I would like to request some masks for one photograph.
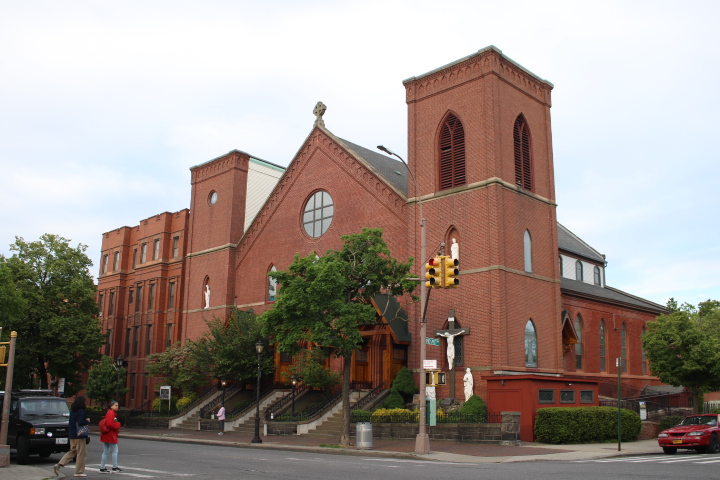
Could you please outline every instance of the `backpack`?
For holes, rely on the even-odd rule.
[[[109,430],[106,425],[106,420],[104,417],[99,423],[100,433],[103,434],[109,433]]]

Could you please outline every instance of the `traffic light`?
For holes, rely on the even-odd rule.
[[[441,257],[436,257],[429,259],[425,266],[427,271],[425,276],[427,280],[425,284],[427,287],[438,288],[442,287],[442,274],[441,263],[442,265]]]
[[[426,386],[435,386],[446,385],[446,373],[438,370],[430,370],[426,372]]]
[[[443,287],[446,288],[451,288],[459,285],[459,280],[456,275],[459,275],[459,260],[446,256],[443,263],[444,270]]]

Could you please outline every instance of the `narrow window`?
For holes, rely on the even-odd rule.
[[[583,265],[581,261],[577,259],[575,266],[576,276],[576,280],[583,281]]]
[[[595,266],[594,269],[594,284],[599,286],[601,285],[601,281],[600,268],[597,266]]]
[[[446,118],[441,130],[440,137],[440,190],[449,189],[466,184],[465,138],[463,126],[459,119],[453,114],[449,114]]]
[[[173,325],[168,323],[166,327],[166,348],[170,347],[172,343],[172,330],[173,330],[172,326]]]
[[[275,301],[277,292],[277,280],[269,275],[268,277],[268,301]],[[270,272],[276,272],[277,270],[275,266],[270,267]]]
[[[168,309],[172,309],[174,308],[175,298],[175,286],[176,286],[175,282],[170,282],[169,285],[168,307]]]
[[[106,274],[108,269],[108,254],[105,254],[103,257],[102,274]]]
[[[147,325],[147,330],[145,354],[146,356],[151,354],[152,338],[152,325]]]
[[[146,400],[148,399],[149,391],[149,376],[146,372],[144,375],[144,400]]]
[[[627,372],[627,350],[626,346],[627,338],[625,324],[621,325],[621,356],[622,372],[625,373]]]
[[[111,347],[112,335],[112,330],[108,330],[107,333],[107,341],[105,345],[105,354],[106,356],[110,356]]]
[[[103,306],[104,298],[104,294],[100,294],[98,297],[98,309],[99,311],[98,316],[101,317],[103,316],[103,310],[104,304]]]
[[[136,372],[131,374],[130,394],[130,399],[134,401],[135,395],[135,394]]]
[[[531,138],[528,126],[524,116],[522,114],[517,117],[514,127],[514,145],[515,167],[515,181],[517,185],[531,191],[533,187],[532,174],[532,157]]]
[[[108,311],[108,315],[110,316],[114,315],[115,296],[115,292],[111,290],[110,294]]]
[[[137,357],[138,353],[139,333],[139,326],[135,326],[134,328],[133,326],[133,340],[132,355]]]
[[[645,375],[647,374],[647,359],[646,352],[644,348],[642,348],[643,344],[642,340],[641,342],[641,356],[642,370],[642,374]],[[644,336],[646,331],[645,327],[643,325],[641,336],[641,341]]]
[[[559,255],[559,267],[560,275],[562,278],[563,274],[563,260],[562,255]]]
[[[601,320],[599,328],[599,353],[600,371],[605,373],[606,369],[606,337],[605,332],[606,332],[604,320]]]
[[[179,253],[179,236],[175,236],[173,239],[172,250],[172,256],[173,258],[177,258]]]
[[[114,253],[114,262],[113,269],[114,271],[118,271],[120,267],[120,253],[121,252],[117,251],[115,252]]]
[[[525,346],[525,363],[526,367],[531,367],[535,368],[538,366],[537,351],[537,334],[532,320],[530,320],[526,323],[524,340]]]
[[[576,370],[583,370],[583,361],[582,363],[583,355],[582,332],[583,328],[581,316],[578,314],[576,318],[575,325],[575,329],[577,336],[577,342],[575,345],[575,350]]]
[[[153,253],[153,260],[157,260],[159,259],[160,249],[160,239],[156,239],[154,240]]]
[[[141,253],[140,262],[141,264],[146,263],[147,259],[147,243],[143,243],[141,246]]]
[[[133,304],[134,300],[134,290],[131,289],[129,292],[129,298],[128,302],[129,304]]]
[[[155,292],[156,284],[150,284],[149,289],[149,295],[148,310],[154,310],[155,294]]]
[[[529,230],[526,230],[524,234],[524,267],[526,272],[531,273],[533,272],[532,257],[532,240],[530,235]]]
[[[132,332],[131,328],[127,328],[126,330],[125,355],[127,359],[130,355],[130,347],[132,340]]]
[[[137,253],[138,253],[137,249],[134,249],[133,252],[133,264],[132,262],[133,269],[136,267],[137,263]]]
[[[142,286],[138,286],[136,290],[137,290],[137,296],[135,304],[135,312],[137,313],[141,311],[143,298],[142,296],[143,292],[143,288]]]

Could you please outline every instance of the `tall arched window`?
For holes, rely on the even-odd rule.
[[[595,266],[594,269],[594,284],[599,286],[601,285],[601,281],[600,268],[597,266]]]
[[[600,371],[605,373],[606,369],[606,337],[605,332],[606,332],[604,320],[601,320],[599,328],[599,353]]]
[[[524,233],[524,267],[525,271],[531,273],[533,272],[532,255],[532,240],[528,229]]]
[[[268,301],[276,301],[277,287],[277,280],[269,275],[268,277]],[[274,265],[270,268],[269,272],[276,272],[277,270]]]
[[[517,185],[531,191],[533,187],[532,174],[532,159],[531,136],[525,117],[521,114],[517,118],[515,122],[513,135],[514,139],[515,173],[515,180]]]
[[[524,337],[525,349],[525,363],[526,367],[538,368],[537,346],[537,334],[532,320],[528,320],[526,324]]]
[[[448,189],[466,184],[465,151],[465,139],[463,126],[459,119],[453,114],[449,114],[446,118],[441,129],[439,147],[440,145],[440,160],[439,164],[440,168],[440,190]]]
[[[576,280],[583,281],[583,265],[581,261],[577,260],[575,265],[576,275]]]
[[[583,328],[581,315],[577,314],[574,327],[577,335],[577,343],[575,344],[575,348],[576,370],[583,370],[583,353],[582,334]]]
[[[642,367],[642,374],[645,375],[647,374],[647,358],[646,353],[643,342],[641,341],[641,356],[642,362],[641,361]],[[641,339],[645,337],[644,336],[646,332],[646,328],[643,326],[642,328]]]
[[[563,259],[562,255],[559,255],[559,267],[560,275],[562,278],[563,274]]]
[[[625,324],[623,324],[620,331],[621,337],[621,356],[622,372],[625,373],[627,372],[627,345],[626,347],[627,337]]]

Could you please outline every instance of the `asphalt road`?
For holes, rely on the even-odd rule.
[[[434,480],[446,478],[454,480],[477,479],[501,480],[516,479],[546,480],[654,479],[713,479],[719,477],[720,455],[700,455],[693,452],[677,454],[673,456],[657,455],[638,457],[624,457],[591,461],[542,461],[488,464],[431,462],[427,461],[294,452],[184,444],[132,439],[120,439],[119,465],[125,472],[109,477],[117,480],[121,478],[196,479],[273,479],[314,480],[363,479]],[[102,446],[94,437],[89,447],[86,473],[89,478],[103,478],[108,476],[98,472]],[[32,465],[50,470],[59,457],[55,455],[47,459],[31,456]],[[74,463],[61,470],[68,478],[72,477]]]

